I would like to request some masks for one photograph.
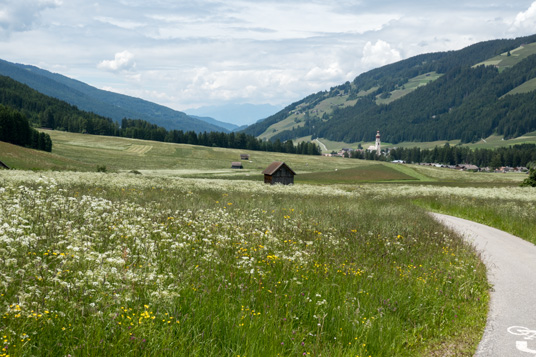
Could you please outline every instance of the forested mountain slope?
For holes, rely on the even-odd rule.
[[[364,73],[351,82],[309,96],[261,122],[246,128],[246,133],[270,139],[286,140],[308,136],[348,142],[373,141],[377,130],[381,131],[382,141],[397,143],[403,141],[427,141],[460,139],[464,142],[471,142],[495,133],[507,138],[514,137],[536,130],[536,79],[536,35],[512,40],[495,40],[478,43],[458,51],[424,54]]]
[[[118,125],[110,119],[90,112],[83,111],[72,105],[58,99],[47,96],[26,85],[16,81],[9,77],[0,75],[0,104],[7,106],[19,112],[34,125],[45,128],[65,130],[67,131],[101,135],[117,135]]]
[[[0,75],[7,76],[19,82],[23,83],[45,95],[59,99],[88,112],[92,112],[102,116],[111,118],[118,123],[124,118],[135,119],[142,119],[167,129],[201,132],[206,131],[228,132],[228,130],[191,117],[181,112],[137,98],[97,89],[82,82],[32,66],[11,63],[0,59]]]

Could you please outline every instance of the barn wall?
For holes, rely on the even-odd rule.
[[[288,170],[286,168],[282,167],[281,169],[276,172],[272,175],[271,184],[280,183],[286,185],[295,183],[294,182],[294,177],[292,173]]]

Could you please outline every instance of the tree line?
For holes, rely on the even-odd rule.
[[[114,136],[175,143],[179,143],[217,147],[311,155],[320,155],[320,148],[315,143],[303,142],[295,146],[292,140],[285,140],[265,141],[244,133],[203,132],[198,134],[194,131],[169,130],[141,119],[123,119],[120,124],[111,119],[92,113],[79,110],[78,108],[60,100],[46,96],[8,77],[0,76],[0,103],[17,110],[20,116],[29,120],[31,124],[44,128],[79,133]]]
[[[277,152],[307,155],[320,155],[321,151],[317,144],[309,142],[301,142],[294,146],[293,140],[287,140],[283,142],[281,140],[269,141],[259,139],[254,136],[243,133],[207,132],[197,133],[193,131],[172,130],[168,130],[143,120],[135,119],[123,119],[117,135],[119,136],[139,139],[196,145],[215,147],[241,149],[259,151]]]
[[[487,149],[479,148],[473,150],[467,147],[461,146],[451,146],[447,143],[442,147],[435,147],[432,149],[421,149],[417,147],[411,148],[397,148],[391,149],[384,155],[377,155],[373,152],[369,152],[355,151],[351,153],[351,157],[360,159],[394,161],[395,160],[402,160],[409,163],[436,163],[448,165],[472,164],[481,167],[489,167],[494,169],[505,166],[516,167],[527,167],[532,165],[536,165],[536,144],[522,144],[494,149]]]
[[[31,127],[27,119],[19,112],[0,104],[0,141],[11,143],[17,145],[31,148],[50,152],[52,149],[52,141],[49,135],[43,132],[39,132],[35,129]]]

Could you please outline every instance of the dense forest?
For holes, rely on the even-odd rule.
[[[198,134],[194,131],[168,130],[159,126],[140,119],[123,119],[120,125],[111,119],[81,110],[60,100],[46,96],[8,77],[0,76],[0,103],[17,110],[21,118],[28,118],[33,125],[45,128],[78,133],[126,137],[139,139],[228,148],[279,152],[310,155],[320,155],[320,149],[316,144],[303,142],[295,146],[291,140],[283,142],[279,140],[271,141],[263,141],[253,136],[242,133],[204,132]],[[6,132],[5,136],[16,135]],[[20,145],[31,146],[25,143]]]
[[[377,156],[375,152],[361,151],[355,151],[351,153],[351,157],[360,159],[392,161],[395,160],[402,160],[408,163],[438,163],[446,165],[451,165],[472,164],[481,167],[489,167],[494,169],[505,166],[514,167],[529,167],[536,166],[536,144],[522,144],[494,149],[477,149],[473,150],[467,147],[461,146],[451,146],[447,143],[442,147],[436,147],[432,149],[421,149],[417,147],[411,148],[397,148],[391,149],[384,155]]]
[[[27,119],[19,112],[0,104],[0,141],[11,143],[17,145],[50,152],[52,149],[52,142],[50,136],[31,127]]]
[[[459,139],[466,144],[495,133],[508,139],[536,130],[536,92],[511,95],[506,95],[509,91],[536,76],[536,55],[532,55],[510,68],[500,71],[493,66],[479,66],[475,69],[474,65],[495,56],[536,40],[535,35],[509,40],[495,40],[478,43],[458,51],[423,54],[361,74],[353,81],[309,96],[288,106],[278,113],[245,129],[245,133],[259,136],[272,125],[287,118],[298,109],[305,114],[304,123],[291,129],[279,132],[273,138],[283,141],[299,137],[323,138],[334,141],[355,142],[373,141],[377,130],[382,131],[382,139],[395,144],[404,141],[427,141]],[[431,73],[440,74],[439,78],[388,104],[377,104],[378,97],[389,98],[393,90],[403,88],[411,78]],[[342,95],[348,101],[358,99],[355,105],[334,107],[333,112],[315,116],[315,107],[324,100]]]
[[[516,66],[499,73],[496,68],[483,66],[453,69],[437,80],[405,96],[403,100],[395,101],[388,105],[376,105],[373,95],[360,100],[355,106],[337,110],[334,114],[338,119],[315,123],[313,135],[337,141],[351,142],[372,140],[377,128],[381,128],[383,140],[396,144],[402,141],[428,141],[461,139],[463,143],[473,142],[494,134],[503,135],[506,139],[515,137],[536,130],[536,118],[533,114],[536,110],[536,92],[512,95],[505,94],[528,79],[536,78],[536,54],[526,59]]]

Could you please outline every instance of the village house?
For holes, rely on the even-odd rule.
[[[342,148],[337,154],[337,156],[344,157],[350,157],[350,153],[355,150],[348,148]]]
[[[465,171],[480,171],[479,167],[475,165],[469,164],[462,164],[460,165],[459,165],[455,168]]]
[[[271,185],[280,183],[278,184],[288,185],[294,183],[294,177],[296,174],[290,167],[283,162],[274,162],[268,166],[263,172],[264,176],[264,182]]]

